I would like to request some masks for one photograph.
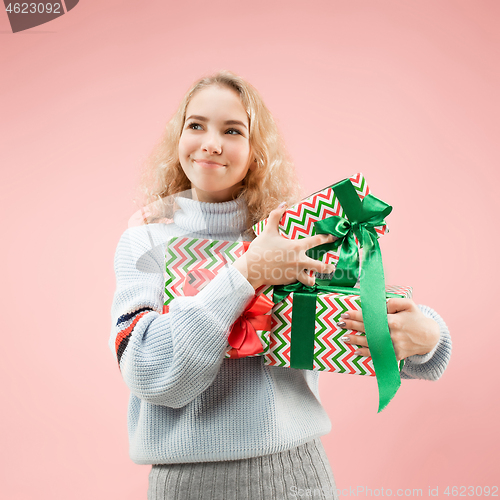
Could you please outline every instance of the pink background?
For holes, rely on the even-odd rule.
[[[391,0],[251,1],[137,2],[82,0],[74,10],[51,23],[13,35],[3,8],[0,14],[0,152],[3,237],[1,294],[3,307],[1,381],[1,496],[10,500],[33,499],[146,498],[148,467],[135,465],[128,457],[126,418],[128,392],[107,344],[110,330],[110,307],[115,285],[113,258],[116,244],[136,206],[132,203],[139,169],[189,85],[200,76],[225,68],[245,76],[261,93],[278,122],[301,176],[305,195],[361,170],[367,178],[374,194],[395,206],[389,221],[391,234],[381,239],[387,282],[414,285],[416,302],[433,306],[449,324],[454,344],[451,364],[440,382],[405,381],[396,398],[383,413],[376,415],[377,393],[375,379],[324,373],[321,378],[322,399],[332,419],[333,431],[323,439],[339,488],[397,489],[438,487],[442,498],[445,486],[499,486],[498,379],[498,221],[498,183],[500,3],[495,0]]]

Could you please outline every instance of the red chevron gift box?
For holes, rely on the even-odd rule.
[[[282,298],[273,308],[269,351],[264,354],[264,363],[268,365],[304,369],[371,376],[375,376],[372,358],[353,354],[357,348],[342,341],[341,337],[347,334],[365,334],[344,329],[336,324],[341,321],[340,315],[351,310],[361,310],[359,289],[347,287],[330,287],[334,292],[321,291],[324,280],[316,280],[320,282],[316,287],[310,311],[295,299],[296,293],[291,292],[283,298],[279,296],[279,292],[275,286],[276,299]],[[412,298],[412,288],[401,286],[386,286],[386,297],[401,297]]]
[[[169,303],[177,296],[192,296],[202,290],[224,267],[231,264],[248,249],[249,242],[241,242],[201,239],[185,237],[174,237],[169,240],[166,250],[165,297],[163,312],[169,312]],[[261,287],[240,318],[235,322],[229,335],[229,345],[226,358],[237,358],[264,354],[269,349],[269,340],[273,291],[273,287]]]
[[[394,396],[401,385],[400,370],[402,364],[397,361],[388,326],[386,301],[387,295],[385,284],[381,250],[377,239],[388,231],[385,219],[392,211],[392,207],[370,193],[367,183],[362,174],[356,174],[310,196],[287,210],[278,224],[281,236],[294,239],[320,234],[332,234],[336,240],[310,249],[305,253],[311,258],[335,265],[335,271],[328,279],[318,276],[314,287],[307,287],[298,282],[291,285],[274,287],[273,298],[276,305],[273,311],[272,339],[270,352],[280,354],[266,357],[266,362],[303,369],[318,370],[346,371],[350,373],[376,374],[379,393],[379,411],[385,408]],[[340,315],[345,305],[339,297],[343,297],[353,304],[362,304],[365,330],[373,362],[353,358],[352,364],[344,361],[337,367],[333,361],[352,359],[352,352],[340,342],[340,337],[345,333],[325,321]],[[263,221],[252,227],[257,235],[261,233],[267,221]],[[289,360],[285,355],[289,348]]]
[[[283,236],[293,239],[298,239],[314,235],[318,232],[315,223],[333,216],[345,217],[345,211],[340,202],[335,188],[336,184],[310,195],[310,196],[286,210],[280,222],[278,230]],[[348,178],[360,200],[364,199],[371,191],[362,173],[358,173]],[[341,247],[339,247],[314,255],[308,251],[309,256],[316,258],[326,263],[338,264]],[[254,233],[259,236],[267,223],[268,219],[264,219],[253,226]],[[388,230],[386,223],[374,228],[378,235],[387,234]],[[358,243],[356,236],[355,242]]]

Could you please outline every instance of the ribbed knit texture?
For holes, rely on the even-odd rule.
[[[167,499],[186,500],[256,500],[271,499],[280,500],[295,499],[301,497],[318,500],[333,500],[338,498],[334,479],[328,459],[320,440],[317,439],[295,448],[280,453],[247,459],[232,461],[195,463],[191,464],[170,464],[154,465],[149,475],[148,500],[163,500]]]
[[[434,310],[427,306],[418,305],[424,315],[433,319],[437,322],[440,328],[440,338],[438,343],[433,350],[424,355],[415,355],[410,357],[405,360],[405,365],[401,374],[401,379],[413,379],[438,380],[442,375],[447,366],[451,356],[452,343],[448,328],[444,321]]]
[[[173,224],[152,224],[127,229],[120,238],[115,255],[116,290],[112,308],[112,328],[109,345],[117,360],[124,380],[131,392],[128,410],[128,429],[131,460],[139,464],[153,464],[235,460],[266,455],[294,448],[329,432],[331,423],[320,403],[318,391],[318,372],[265,366],[261,357],[246,358],[238,360],[224,359],[229,329],[254,295],[254,289],[234,267],[228,265],[195,297],[179,297],[171,302],[169,314],[161,314],[164,300],[165,247],[171,236],[183,236],[237,241],[245,229],[247,211],[241,200],[215,204],[179,197],[180,210],[175,213]],[[427,356],[413,356],[407,360],[402,377],[436,380],[445,369],[451,352],[451,343],[447,329],[439,316],[429,308],[423,308],[424,313],[439,321],[441,329],[441,339],[436,349]]]

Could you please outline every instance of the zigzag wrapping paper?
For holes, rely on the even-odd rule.
[[[314,235],[315,231],[313,223],[331,216],[338,216],[345,217],[345,213],[336,196],[331,186],[325,189],[311,195],[297,204],[287,209],[282,218],[279,225],[279,231],[282,235],[292,239],[298,239]],[[370,193],[368,185],[364,177],[360,172],[349,178],[358,195],[361,200]],[[322,260],[326,263],[337,263],[339,258],[340,248],[337,252],[332,251],[326,252]],[[253,226],[254,233],[258,235],[263,231],[268,219],[266,219]],[[388,232],[387,225],[376,228],[376,232],[380,235],[384,235]]]
[[[361,310],[359,295],[352,294],[346,295],[335,293],[323,293],[319,292],[316,302],[315,331],[313,366],[313,371],[327,371],[341,373],[375,376],[372,358],[352,354],[357,348],[342,341],[341,337],[346,334],[364,334],[340,328],[337,324],[341,320],[339,315],[350,310]],[[293,301],[293,292],[284,301],[280,302],[273,307],[271,332],[269,349],[264,356],[264,363],[273,366],[290,367],[291,334]],[[408,298],[412,297],[412,288],[401,286],[386,286],[386,292]]]
[[[187,237],[172,237],[167,245],[166,252],[165,297],[163,312],[168,312],[169,303],[177,296],[184,296],[183,286],[187,276],[189,285],[200,291],[211,279],[207,270],[216,275],[224,266],[232,263],[248,249],[249,242],[238,242],[191,238]],[[263,346],[263,354],[268,350],[270,332],[265,330],[256,330]],[[273,295],[273,287],[268,287],[263,290],[257,290],[272,301]],[[232,357],[226,353],[227,358]],[[228,351],[232,348],[228,346]]]

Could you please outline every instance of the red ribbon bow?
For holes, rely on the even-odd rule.
[[[271,316],[265,313],[270,311],[274,305],[273,301],[263,295],[259,295],[254,297],[248,305],[243,313],[235,322],[232,326],[228,339],[228,341],[232,348],[229,352],[230,358],[240,358],[261,353],[264,350],[256,330],[271,330]]]
[[[232,348],[228,353],[231,358],[240,358],[261,353],[264,350],[256,330],[271,330],[271,316],[265,313],[270,311],[274,305],[273,301],[263,295],[256,295],[247,306],[242,314],[235,322],[231,328],[228,339],[229,344]],[[197,294],[203,286],[216,275],[211,271],[206,269],[198,269],[188,273],[183,284],[183,292],[185,296],[193,296]]]

